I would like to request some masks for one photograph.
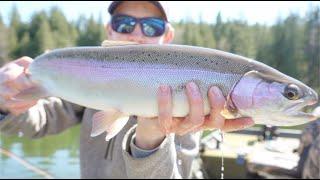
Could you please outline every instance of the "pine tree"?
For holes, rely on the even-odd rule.
[[[6,32],[7,30],[3,22],[1,14],[0,15],[0,66],[4,64],[8,59],[8,54],[7,39]]]
[[[9,39],[8,37],[9,55],[12,58],[17,58],[16,51],[19,47],[18,41],[19,43],[18,34],[18,33],[21,23],[20,15],[18,11],[16,6],[14,5],[11,10],[9,18],[10,18],[9,28],[8,33]]]
[[[308,14],[306,21],[306,36],[304,53],[305,52],[304,64],[306,64],[308,68],[305,74],[304,75],[309,78],[307,79],[309,86],[317,87],[320,92],[320,7],[313,7],[308,11],[307,15]]]
[[[46,50],[50,50],[54,48],[54,42],[52,33],[48,21],[44,20],[41,23],[39,28],[37,32],[36,33],[34,41],[37,43],[37,48],[38,52],[36,52],[35,56],[45,52]]]
[[[73,46],[75,45],[75,41],[77,34],[75,33],[75,29],[71,28],[70,25],[64,15],[62,11],[57,7],[52,7],[50,10],[50,12],[49,21],[52,33],[55,40],[55,47],[60,48],[69,46]]]
[[[82,46],[97,46],[101,45],[101,43],[105,38],[105,33],[101,18],[98,19],[100,19],[97,24],[95,21],[92,15],[90,15],[92,16],[88,19],[83,27],[81,27],[82,29],[79,34],[79,39],[78,37],[77,45]]]

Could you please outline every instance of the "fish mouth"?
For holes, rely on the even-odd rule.
[[[287,109],[285,112],[287,114],[292,118],[297,119],[304,119],[310,121],[316,120],[316,119],[320,117],[320,115],[317,114],[313,112],[307,113],[309,112],[304,112],[303,109],[309,106],[311,106],[317,103],[317,99],[312,98],[307,101],[302,100],[294,104],[288,108]]]

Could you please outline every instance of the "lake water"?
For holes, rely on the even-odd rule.
[[[0,147],[5,150],[7,150],[36,167],[43,170],[51,175],[55,178],[80,178],[79,147],[79,134],[80,126],[78,125],[59,134],[37,139],[31,139],[15,136],[9,136],[0,134]],[[44,176],[33,171],[25,167],[21,162],[2,153],[0,153],[0,179],[9,178],[44,178]]]

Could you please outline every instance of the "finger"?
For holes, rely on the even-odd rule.
[[[19,91],[22,91],[29,88],[33,86],[32,82],[26,77],[25,73],[21,74],[15,79],[6,83],[7,85],[13,89],[15,89]]]
[[[25,56],[24,56],[20,58],[13,62],[15,63],[25,68],[25,69],[29,67],[29,66],[33,61],[33,59],[29,57]]]
[[[26,108],[20,108],[12,110],[9,112],[15,116],[17,116],[23,113],[24,113],[30,109],[29,107],[24,107]]]
[[[0,85],[0,96],[1,96],[3,100],[8,100],[10,99],[19,93],[19,91],[10,87],[9,87],[5,85]]]
[[[209,89],[208,94],[210,106],[210,115],[208,120],[206,121],[205,122],[205,126],[210,129],[220,129],[224,126],[225,120],[225,118],[219,113],[223,110],[225,102],[226,102],[225,98],[222,93],[220,89],[214,86]]]
[[[159,124],[162,130],[165,134],[167,134],[171,131],[172,119],[172,102],[171,91],[169,86],[161,85],[158,91],[158,106],[159,116],[158,118]]]
[[[37,102],[38,101],[25,101],[15,100],[12,100],[8,101],[5,105],[7,108],[12,109],[17,109],[21,108],[30,107],[34,106]]]
[[[238,118],[236,119],[229,119],[225,121],[225,124],[223,128],[221,129],[225,132],[235,131],[243,129],[250,127],[254,125],[254,121],[250,118]]]
[[[0,69],[0,83],[4,83],[14,80],[21,74],[24,72],[24,68],[20,66],[16,65],[18,64],[11,63]]]
[[[11,113],[16,116],[20,114],[25,112],[35,105],[36,105],[36,102],[31,102],[25,103],[26,102],[22,103],[13,103],[9,105],[10,106],[5,108]]]
[[[185,122],[181,123],[180,128],[181,129],[177,132],[179,135],[183,135],[202,125],[204,121],[204,105],[201,93],[200,93],[199,89],[195,83],[192,82],[187,84],[187,94],[189,105],[189,114]]]

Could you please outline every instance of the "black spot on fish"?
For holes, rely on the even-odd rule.
[[[148,54],[148,57],[152,56],[150,55],[152,54]]]
[[[218,65],[217,61],[215,64]]]
[[[186,85],[185,84],[181,84],[179,85],[175,88],[172,90],[176,93],[181,92],[185,90],[186,89]]]

